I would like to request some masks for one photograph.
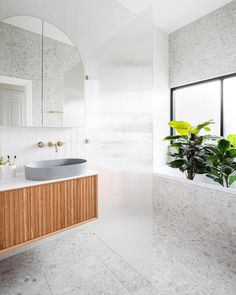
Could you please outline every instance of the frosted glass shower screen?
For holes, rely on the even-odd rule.
[[[88,80],[86,85],[87,101],[87,117],[88,135],[91,140],[88,150],[90,166],[99,173],[100,218],[94,227],[97,233],[111,246],[137,269],[145,275],[152,270],[150,265],[152,242],[152,152],[152,28],[150,12],[146,12],[136,18],[109,39],[92,54],[88,57],[87,71],[92,74],[92,79]]]

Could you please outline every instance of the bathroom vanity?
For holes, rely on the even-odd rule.
[[[4,181],[4,184],[0,182],[0,254],[15,248],[43,238],[97,218],[97,197],[98,199],[97,188],[98,178],[96,174],[85,174],[76,177],[46,181],[34,181],[26,180],[24,176],[17,176],[17,178]]]

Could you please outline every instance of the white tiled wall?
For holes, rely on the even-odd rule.
[[[17,156],[17,162],[18,172],[22,172],[25,164],[32,161],[58,158],[73,157],[87,158],[86,150],[87,146],[84,142],[86,134],[85,128],[32,128],[28,127],[22,128],[0,127],[0,156],[8,157],[6,155]],[[60,141],[65,142],[65,145],[59,148],[59,152],[56,154],[55,149],[46,146],[43,148],[38,148],[36,144],[41,141],[46,144],[50,141],[55,142]]]

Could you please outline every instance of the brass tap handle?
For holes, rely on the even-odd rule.
[[[37,143],[37,146],[40,148],[42,148],[46,145],[41,141]]]
[[[64,145],[66,143],[64,143],[60,141],[58,141],[57,144],[58,147],[60,147]]]

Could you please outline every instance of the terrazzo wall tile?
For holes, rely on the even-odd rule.
[[[171,34],[169,38],[170,44],[170,85],[172,87],[210,78],[236,72],[236,1],[232,1],[224,7],[220,8],[215,11],[184,27]]]
[[[193,184],[158,176],[154,176],[153,200],[154,210],[154,235],[153,258],[153,280],[154,286],[160,290],[165,290],[167,294],[188,294],[231,295],[235,294],[236,286],[236,274],[235,270],[236,260],[236,194],[229,193],[207,188]]]

